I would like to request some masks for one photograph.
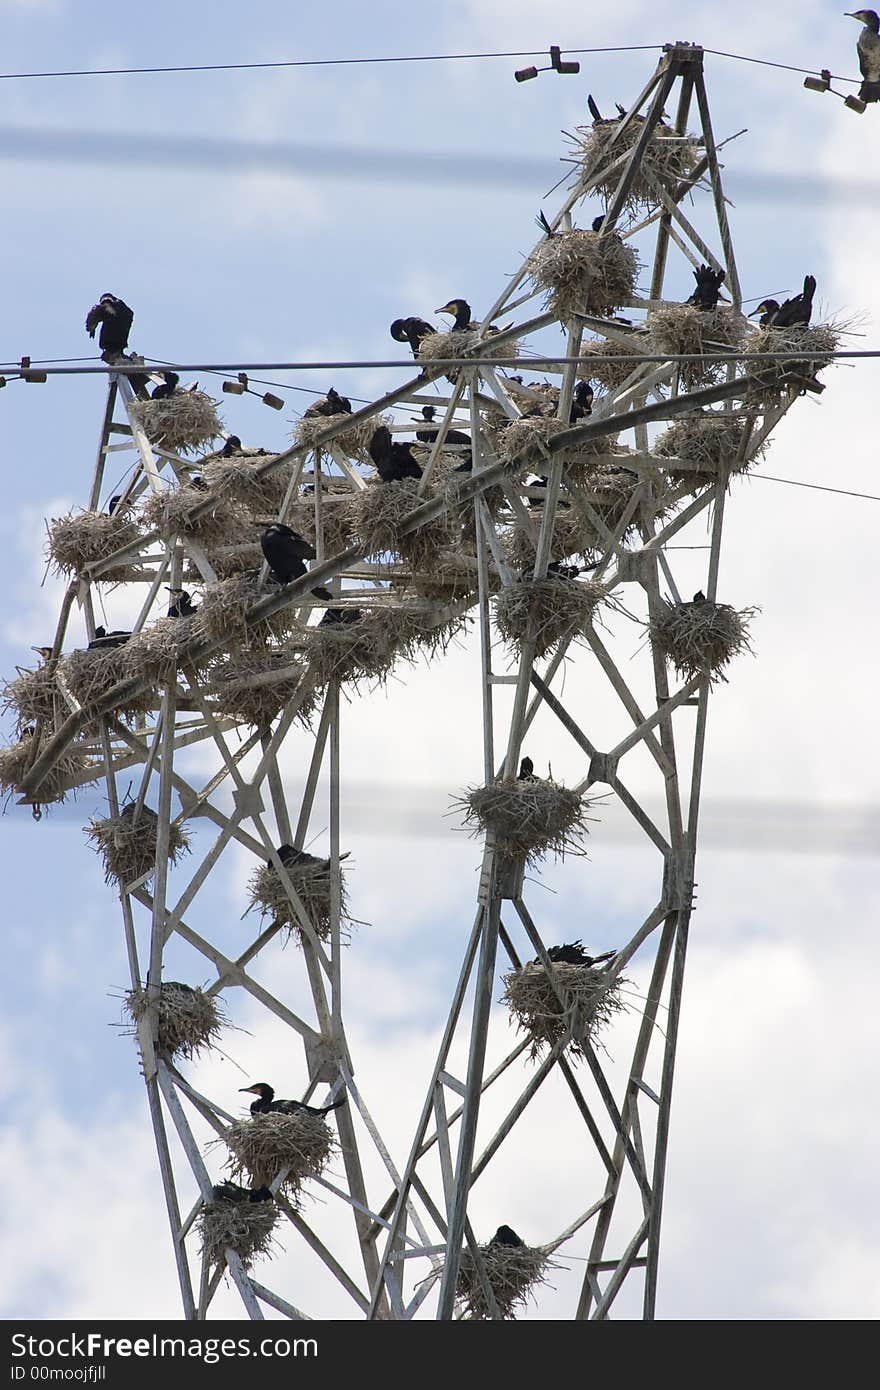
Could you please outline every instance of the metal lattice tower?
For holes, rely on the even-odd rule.
[[[559,720],[580,763],[579,793],[595,787],[619,799],[657,853],[657,893],[606,970],[614,982],[636,955],[650,963],[650,981],[622,1089],[609,1078],[601,1052],[569,1009],[566,1033],[530,1068],[521,1043],[490,1067],[493,993],[499,973],[522,966],[525,949],[544,965],[563,1010],[567,1007],[537,910],[527,904],[522,869],[485,842],[475,916],[408,1154],[394,1157],[370,1114],[369,1091],[382,1080],[359,1075],[344,1029],[340,808],[346,785],[340,762],[340,684],[332,678],[321,688],[313,717],[314,749],[296,804],[277,761],[290,730],[315,694],[308,673],[272,724],[250,728],[217,710],[205,664],[243,639],[194,629],[161,682],[127,680],[83,706],[65,685],[61,648],[74,602],[82,606],[90,638],[95,632],[95,592],[115,566],[134,564],[147,591],[134,632],[149,629],[165,583],[218,583],[218,560],[198,539],[197,523],[217,502],[211,494],[192,508],[192,526],[154,532],[79,573],[67,590],[50,665],[58,678],[54,720],[37,727],[34,760],[18,788],[35,805],[65,749],[81,747],[91,766],[68,785],[93,781],[99,764],[112,816],[119,816],[119,777],[139,767],[138,806],[151,799],[159,819],[153,874],[119,888],[132,985],[146,987],[150,1003],[138,1026],[138,1038],[185,1317],[205,1317],[226,1268],[253,1319],[269,1307],[294,1319],[309,1315],[248,1271],[231,1247],[224,1266],[198,1260],[193,1224],[214,1183],[196,1133],[205,1124],[221,1138],[232,1118],[216,1099],[198,1093],[157,1044],[157,1006],[167,943],[182,939],[217,972],[208,994],[242,990],[302,1040],[311,1087],[347,1093],[349,1103],[336,1111],[345,1186],[324,1183],[323,1198],[348,1205],[361,1261],[346,1268],[274,1181],[285,1218],[330,1270],[357,1314],[410,1319],[437,1289],[437,1317],[452,1318],[463,1250],[481,1280],[490,1315],[501,1316],[467,1209],[472,1186],[530,1117],[529,1104],[550,1073],[561,1076],[582,1133],[585,1186],[549,1254],[589,1223],[592,1236],[576,1317],[605,1319],[625,1282],[639,1281],[645,1318],[654,1317],[666,1156],[683,979],[693,895],[703,755],[711,688],[708,672],[679,681],[651,645],[640,652],[655,704],[646,708],[623,673],[621,658],[589,620],[581,636],[593,659],[593,680],[607,683],[620,705],[620,736],[611,748],[592,741],[587,713],[567,708],[559,682],[570,640],[539,659],[534,638],[522,640],[514,676],[493,667],[492,594],[516,581],[506,544],[515,532],[531,540],[536,581],[546,576],[561,508],[573,509],[594,538],[595,581],[643,595],[650,619],[681,598],[668,545],[696,516],[711,518],[705,596],[716,601],[729,474],[747,467],[804,386],[803,376],[771,369],[772,389],[733,349],[708,386],[684,390],[682,364],[624,322],[579,312],[566,322],[566,363],[535,366],[558,381],[557,418],[567,426],[585,333],[633,354],[630,371],[595,403],[591,417],[549,435],[543,450],[544,489],[523,489],[523,463],[497,454],[498,422],[517,420],[540,398],[491,359],[559,321],[536,304],[525,261],[483,319],[515,319],[496,336],[479,336],[455,369],[414,508],[399,530],[404,540],[444,515],[466,515],[477,579],[473,592],[442,603],[412,594],[402,558],[376,563],[354,542],[336,554],[325,544],[326,508],[344,487],[353,495],[368,486],[337,438],[394,405],[436,402],[423,391],[451,368],[441,360],[354,415],[329,423],[314,442],[253,463],[254,476],[287,480],[280,520],[310,484],[319,557],[308,576],[281,587],[264,586],[246,615],[247,634],[279,614],[305,629],[317,584],[333,585],[334,601],[377,612],[405,604],[427,630],[443,628],[474,608],[481,624],[479,693],[484,743],[483,781],[515,777],[525,738],[538,715]],[[702,68],[702,49],[669,45],[656,70],[614,133],[600,167],[581,169],[551,226],[565,233],[579,204],[599,186],[609,191],[600,237],[653,240],[649,294],[624,306],[650,316],[662,306],[669,252],[720,271],[735,314],[741,295]],[[278,935],[277,922],[263,929],[234,960],[188,920],[223,855],[242,846],[275,868],[290,900],[313,1008],[303,1017],[249,974],[249,966]],[[98,509],[109,456],[123,449],[136,461],[126,496],[134,503],[192,475],[192,463],[148,439],[132,411],[135,395],[124,372],[112,377],[88,509]],[[320,779],[330,786],[330,931],[323,940],[275,848],[279,841],[303,847]],[[688,480],[688,460],[653,454],[651,427],[714,409],[741,426],[741,445],[707,480]],[[667,105],[677,98],[673,140],[696,126],[700,157],[684,179],[664,183],[645,161]],[[567,450],[608,440],[595,466],[626,469],[633,482],[626,504],[610,519],[589,479],[567,473]],[[173,897],[167,865],[170,829],[199,817],[217,836]],[[450,489],[431,489],[448,429],[466,416],[473,439],[473,472]],[[665,811],[658,821],[626,784],[626,758],[637,748],[648,755]],[[500,1076],[520,1075],[517,1098],[490,1134],[481,1123],[481,1104]],[[180,755],[198,741],[215,749],[216,771],[200,786],[179,771]],[[686,196],[699,189],[713,224],[699,232],[681,207]],[[650,190],[650,210],[624,221],[636,179]],[[132,721],[119,714],[154,689],[153,708]],[[502,719],[497,690],[512,687],[512,710]],[[364,1174],[378,1162],[385,1177],[370,1191]],[[577,1040],[585,1061],[574,1067],[569,1044]],[[465,1054],[466,1071],[456,1077],[452,1057]],[[619,435],[633,441],[622,456]]]

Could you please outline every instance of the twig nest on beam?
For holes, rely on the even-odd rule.
[[[759,328],[749,333],[742,345],[750,353],[792,352],[806,349],[809,355],[802,358],[770,361],[765,365],[753,359],[743,361],[740,365],[743,371],[760,379],[748,394],[763,396],[776,394],[791,385],[791,376],[810,379],[834,360],[830,355],[838,349],[843,324],[830,322],[806,328]]]
[[[478,1247],[485,1271],[498,1311],[504,1320],[514,1319],[516,1307],[524,1306],[535,1288],[546,1281],[545,1276],[546,1269],[557,1267],[541,1247],[501,1245],[493,1241]],[[469,1320],[485,1320],[493,1317],[492,1309],[487,1297],[479,1269],[469,1248],[462,1251],[456,1287],[456,1298],[461,1305],[464,1317]]]
[[[209,668],[206,689],[210,693],[214,710],[221,715],[241,721],[259,730],[265,730],[293,699],[300,700],[296,719],[308,727],[316,702],[316,695],[310,689],[303,697],[305,670],[300,654],[286,648],[267,648],[256,645],[251,647],[234,646],[227,656],[211,664]]]
[[[53,672],[48,665],[43,665],[34,670],[20,670],[16,677],[3,683],[0,693],[0,710],[15,717],[17,733],[21,733],[32,724],[39,722],[52,726],[54,721],[55,702],[61,699]]]
[[[469,598],[475,598],[479,585],[479,566],[475,556],[455,550],[439,552],[430,567],[413,573],[412,588],[421,596],[433,602],[450,603]],[[490,589],[497,589],[501,582],[494,565],[490,561],[489,568]]]
[[[537,471],[549,468],[553,456],[546,452],[546,447],[551,438],[574,428],[566,421],[543,415],[523,416],[511,422],[501,433],[498,442],[498,456],[508,462],[516,461]],[[608,434],[573,442],[565,447],[561,455],[565,470],[594,464],[596,456],[608,453],[617,436]]]
[[[92,820],[84,832],[103,858],[105,884],[115,883],[122,887],[154,873],[158,834],[158,819],[156,813],[145,804],[137,813],[136,803],[130,803],[118,816]],[[190,834],[172,821],[169,827],[168,861],[173,867],[185,853],[190,853]]]
[[[104,697],[115,686],[130,679],[133,674],[126,661],[126,646],[74,650],[59,662],[59,671],[71,693],[81,705],[87,706]],[[136,696],[129,695],[114,709],[118,716],[129,721],[150,711],[156,703],[155,691],[147,690]]]
[[[453,519],[445,511],[404,536],[401,528],[413,511],[429,499],[418,495],[418,480],[407,478],[387,483],[372,482],[353,498],[352,511],[355,531],[366,553],[378,557],[390,553],[403,554],[417,569],[430,567],[439,553],[455,543],[458,529]]]
[[[268,474],[258,474],[257,467],[273,460],[278,454],[268,454],[262,450],[237,456],[202,461],[201,476],[213,494],[220,498],[233,500],[257,514],[276,513],[282,504],[290,478],[290,464],[285,465]]]
[[[648,321],[650,352],[675,354],[696,354],[728,352],[728,359],[707,357],[701,361],[675,363],[681,383],[688,389],[712,383],[723,375],[727,361],[736,364],[731,351],[741,345],[747,330],[747,322],[741,314],[731,308],[719,307],[711,311],[704,311],[693,305],[679,304],[658,308],[652,312]]]
[[[685,469],[668,468],[665,475],[673,485],[688,484],[691,491],[696,492],[702,487],[715,484],[723,470],[733,474],[745,473],[764,451],[765,446],[747,448],[742,458],[738,456],[749,426],[747,422],[728,413],[705,412],[692,416],[680,417],[655,440],[652,451],[657,457],[677,459],[695,466]]]
[[[249,571],[206,586],[198,611],[198,628],[204,636],[213,639],[226,638],[228,645],[237,647],[246,640],[247,626],[244,618],[254,604],[278,587],[271,584],[264,589],[259,582],[259,572]],[[296,627],[295,605],[289,605],[252,626],[250,630],[262,636],[283,638]]]
[[[631,339],[625,343],[615,339],[596,338],[584,341],[579,357],[583,360],[583,366],[578,365],[577,374],[579,379],[598,382],[610,393],[617,392],[636,369],[649,371],[658,364],[619,360],[643,353],[650,353],[652,349],[647,333],[633,332]],[[601,361],[603,357],[612,360]]]
[[[554,519],[550,558],[553,562],[560,562],[571,557],[589,559],[597,545],[595,531],[569,502],[558,506]],[[533,570],[536,558],[536,543],[524,527],[518,525],[505,536],[504,549],[511,568],[517,572]],[[541,510],[530,507],[530,514],[539,528],[542,519]]]
[[[305,1179],[321,1175],[336,1147],[333,1133],[324,1118],[300,1111],[293,1114],[281,1112],[260,1113],[250,1119],[235,1121],[224,1132],[223,1138],[232,1155],[231,1167],[234,1178],[245,1176],[253,1187],[269,1185],[282,1170],[290,1169],[282,1185],[287,1194],[294,1197]]]
[[[495,781],[483,786],[470,789],[457,803],[464,811],[464,823],[472,827],[472,833],[491,835],[500,854],[506,858],[525,858],[527,863],[534,864],[548,853],[563,857],[566,853],[583,854],[586,835],[586,813],[592,803],[584,795],[548,779],[531,778]]]
[[[329,940],[331,931],[331,892],[332,874],[331,861],[300,851],[300,859],[285,864],[285,870],[318,937],[325,941]],[[259,908],[261,916],[270,916],[274,923],[287,929],[289,937],[294,934],[301,942],[303,933],[287,890],[278,871],[273,864],[269,863],[254,870],[249,880],[250,905],[248,911],[255,907]],[[340,872],[340,919],[347,923],[351,921],[347,909],[347,896],[344,873]]]
[[[134,401],[129,409],[151,441],[158,443],[168,450],[183,453],[194,452],[209,444],[221,434],[222,425],[216,408],[219,403],[201,391],[176,390],[172,395],[158,400]]]
[[[321,525],[324,555],[328,557],[340,553],[352,544],[355,532],[355,512],[356,496],[346,482],[325,482],[321,494]],[[317,548],[318,538],[315,501],[313,495],[305,495],[296,499],[288,510],[287,523]]]
[[[123,668],[127,677],[149,680],[156,684],[164,684],[175,679],[178,666],[185,662],[188,649],[202,636],[198,614],[180,618],[163,617],[157,620],[139,633],[133,635],[120,650]]]
[[[545,239],[529,258],[528,271],[536,287],[547,292],[547,307],[565,324],[577,313],[606,317],[630,302],[634,293],[640,265],[636,251],[613,234],[600,240],[600,234],[591,230],[574,230],[560,232]]]
[[[621,524],[636,492],[643,484],[637,472],[608,463],[582,472],[581,476],[571,480],[578,483],[585,498],[609,531],[613,534]],[[625,539],[637,529],[639,521],[639,509],[637,504],[621,535],[621,541]],[[607,539],[596,528],[593,545],[595,549],[604,548]]]
[[[653,177],[669,192],[694,168],[699,156],[699,141],[692,135],[679,136],[668,126],[662,123],[655,126],[642,157],[641,168],[630,187],[624,207],[632,212],[653,207],[658,203],[658,198],[649,181]],[[619,137],[614,139],[623,120],[606,120],[588,127],[577,127],[575,133],[575,148],[580,157],[584,176],[590,179],[598,177],[591,190],[608,200],[613,196],[622,175],[625,161],[619,162],[621,156],[629,153],[640,137],[645,119],[637,115]]]
[[[519,341],[505,340],[501,345],[493,345],[493,339],[498,335],[490,331],[481,337],[481,330],[466,329],[427,334],[420,342],[417,361],[428,366],[435,360],[473,357],[478,358],[513,358],[519,356],[520,346]],[[446,373],[446,380],[455,384],[459,374],[455,368]]]
[[[328,449],[337,447],[348,457],[362,463],[370,464],[369,444],[377,428],[382,425],[389,427],[393,422],[388,415],[375,415],[360,421],[343,430],[324,445],[316,446]],[[294,444],[314,450],[318,436],[328,429],[351,418],[346,412],[337,415],[304,417],[297,422],[293,436]]]
[[[621,995],[621,987],[626,981],[621,977],[611,977],[605,969],[554,961],[552,981],[544,965],[538,961],[529,963],[503,976],[505,991],[501,1001],[507,1004],[519,1031],[530,1037],[530,1057],[535,1060],[545,1048],[550,1048],[570,1034],[569,1050],[579,1056],[583,1056],[586,1042],[593,1040],[600,1030],[612,1022],[616,1015],[627,1010]]]
[[[606,593],[602,585],[592,580],[580,580],[550,574],[539,580],[527,578],[506,587],[495,597],[495,623],[504,641],[518,649],[525,643],[534,642],[536,658],[542,658],[560,642],[580,635]]]
[[[308,677],[316,689],[324,689],[331,681],[357,683],[364,680],[381,682],[387,677],[398,655],[405,650],[410,634],[409,624],[405,618],[398,619],[393,611],[363,614],[358,622],[312,627],[292,641],[291,645],[304,654],[308,662]]]
[[[97,782],[101,774],[101,766],[91,760],[83,749],[73,742],[58,757],[36,790],[35,805],[63,802],[68,790]],[[21,790],[21,784],[42,750],[43,744],[37,745],[33,735],[29,735],[0,749],[0,794]]]
[[[233,498],[216,496],[187,483],[175,488],[152,494],[145,503],[141,512],[143,524],[150,529],[157,529],[166,539],[176,535],[189,536],[208,548],[252,541],[255,534],[255,527],[249,509]],[[210,508],[199,516],[192,516],[192,508],[210,501]]]
[[[202,1206],[197,1221],[201,1242],[201,1252],[210,1267],[222,1265],[226,1250],[231,1248],[239,1256],[245,1269],[250,1269],[257,1257],[270,1254],[274,1245],[273,1234],[280,1217],[279,1209],[271,1199],[253,1200],[252,1190],[230,1183],[225,1183],[214,1188],[215,1200]]]
[[[158,1049],[170,1059],[183,1058],[193,1060],[200,1051],[213,1046],[225,1021],[214,997],[207,994],[200,988],[173,981],[161,983],[157,1005]],[[136,1034],[138,1024],[151,1007],[148,988],[138,987],[126,992],[124,1008],[133,1025],[132,1033]]]
[[[753,607],[737,610],[729,605],[706,601],[677,604],[664,601],[648,626],[648,633],[653,649],[672,663],[680,677],[687,679],[697,676],[726,680],[723,669],[733,657],[744,651],[752,651],[748,636],[748,624],[758,609]]]
[[[87,566],[106,559],[119,549],[138,542],[141,534],[140,528],[127,509],[110,514],[87,511],[78,514],[73,512],[50,520],[47,550],[57,573],[68,576],[81,573]],[[103,571],[99,577],[99,582],[121,582],[136,576],[140,571],[136,559],[129,558],[118,565]]]

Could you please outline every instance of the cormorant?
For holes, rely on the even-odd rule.
[[[48,662],[51,658],[53,653],[53,648],[50,646],[32,646],[32,649],[41,657],[44,662]]]
[[[526,781],[537,780],[534,773],[534,765],[532,759],[526,756],[521,759],[517,780],[522,780]]]
[[[472,440],[468,434],[454,429],[448,429],[444,443],[470,445]],[[416,429],[416,438],[422,442],[433,443],[439,432],[439,427],[428,429]],[[433,405],[422,406],[421,413],[423,420],[431,424],[435,419],[436,409]]]
[[[783,302],[782,306],[774,299],[764,299],[749,316],[753,317],[761,313],[760,326],[780,328],[787,327],[808,327],[811,318],[813,299],[816,288],[816,280],[811,274],[804,278],[803,292]]]
[[[317,1117],[324,1117],[328,1112],[337,1108],[346,1103],[346,1099],[344,1095],[337,1101],[322,1107],[317,1107],[293,1100],[274,1099],[274,1089],[266,1083],[256,1083],[239,1091],[256,1094],[259,1098],[250,1105],[250,1112],[253,1116],[271,1112],[293,1114],[304,1112]]]
[[[464,299],[453,299],[434,312],[452,315],[454,319],[451,331],[461,331],[468,330],[477,331],[483,326],[472,319],[472,313],[470,305]]]
[[[131,632],[123,630],[113,630],[109,632],[101,625],[95,627],[95,635],[93,640],[89,641],[87,649],[104,649],[115,648],[125,644],[131,636]]]
[[[272,1194],[268,1185],[252,1189],[246,1188],[227,1180],[220,1184],[214,1185],[212,1189],[213,1202],[223,1202],[228,1204],[257,1203],[272,1200]]]
[[[589,94],[587,100],[588,107],[593,121],[593,125],[596,126],[615,123],[616,118],[604,118],[601,113],[593,97]]]
[[[110,498],[107,508],[107,515],[113,515],[122,498],[122,494],[117,494]]]
[[[550,226],[542,210],[540,210],[536,219],[538,224],[544,232],[547,239],[553,239],[559,236],[559,233],[554,231]]]
[[[133,321],[133,312],[122,300],[110,293],[103,293],[99,301],[88,312],[85,322],[85,327],[90,337],[94,338],[96,329],[100,323],[99,346],[103,352],[115,355],[123,353],[128,343],[128,339]]]
[[[545,490],[549,485],[549,476],[533,476],[527,480],[527,487],[543,487]],[[557,510],[561,510],[570,509],[571,503],[563,498],[559,498],[557,502]],[[531,498],[530,496],[527,500],[528,506],[542,506],[545,499]]]
[[[192,603],[190,594],[184,589],[177,587],[165,586],[173,598],[168,609],[168,618],[181,618],[194,615],[198,610],[197,606]]]
[[[368,446],[371,458],[383,483],[401,480],[408,477],[418,479],[422,478],[422,470],[412,455],[412,442],[394,442],[387,427],[383,425],[375,430]]]
[[[316,401],[305,410],[303,418],[328,417],[345,413],[352,414],[352,408],[350,400],[338,394],[331,385],[325,397]]]
[[[275,522],[263,528],[260,543],[264,556],[275,579],[281,584],[285,584],[306,574],[308,569],[303,561],[316,559],[316,551],[309,541],[284,523]]]
[[[526,1244],[513,1229],[502,1223],[488,1243],[490,1245],[514,1248],[523,1248]]]
[[[846,17],[854,17],[864,26],[857,42],[857,53],[863,80],[859,92],[859,99],[867,104],[880,101],[880,18],[875,10],[861,10],[856,12],[846,12]]]
[[[165,399],[171,397],[174,393],[179,383],[179,374],[169,370],[162,371],[163,381],[152,390],[150,399],[155,400]]]
[[[723,269],[716,271],[707,265],[702,265],[697,269],[693,270],[693,274],[696,281],[696,288],[692,294],[684,303],[693,305],[704,311],[712,311],[717,307],[720,287],[724,279],[725,273]]]
[[[612,950],[595,957],[590,956],[583,948],[582,943],[579,939],[574,942],[548,948],[547,955],[551,962],[562,963],[591,967],[610,960],[616,956],[617,952]],[[536,964],[540,963],[540,957],[536,957],[532,963]]]
[[[581,380],[575,384],[569,418],[569,423],[574,423],[578,420],[590,415],[594,394],[592,387],[589,382]]]
[[[706,603],[708,600],[702,590],[698,590],[694,595],[692,601],[692,605],[698,605]]]
[[[363,615],[361,610],[354,608],[347,609],[337,608],[327,608],[319,623],[318,627],[335,625],[356,623],[360,621]]]
[[[436,331],[430,324],[415,315],[405,318],[397,319],[390,325],[390,334],[396,342],[406,342],[410,345],[414,359],[418,357],[421,341],[426,336]]]
[[[222,448],[217,453],[217,458],[227,458],[235,456],[242,448],[241,438],[236,435],[232,434],[227,437]]]
[[[566,565],[558,561],[551,561],[547,567],[547,573],[555,575],[564,579],[572,580],[576,580],[580,573],[580,569],[576,566]]]
[[[188,480],[189,486],[196,490],[206,492],[210,490],[208,485],[200,474],[195,474]]]
[[[604,223],[605,218],[605,214],[598,214],[592,221],[591,226],[591,230],[596,233],[600,231]]]

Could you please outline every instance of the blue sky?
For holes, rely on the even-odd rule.
[[[176,361],[369,359],[391,355],[387,324],[401,313],[426,314],[455,294],[485,309],[536,238],[533,219],[567,149],[559,131],[585,121],[588,90],[604,109],[632,99],[654,65],[653,53],[583,56],[581,76],[513,83],[520,61],[0,82],[0,141],[7,206],[1,359],[84,357],[94,350],[81,325],[87,307],[107,288],[135,307],[133,345],[147,356]],[[878,1122],[864,1105],[876,1052],[877,888],[871,859],[775,846],[771,843],[701,854],[673,1120],[660,1315],[674,1318],[877,1317],[877,1245],[870,1175]],[[36,824],[12,807],[2,822],[7,970],[0,1047],[0,1162],[8,1185],[29,1174],[44,1198],[28,1232],[13,1213],[2,1247],[0,1305],[9,1317],[176,1315],[175,1280],[134,1045],[116,1030],[126,963],[116,901],[80,828],[102,801],[93,790]],[[477,657],[473,644],[346,709],[342,763],[353,795],[342,815],[358,929],[349,952],[351,1023],[363,1087],[404,1157],[407,1107],[418,1107],[473,907],[479,850],[445,818],[449,797],[480,775]],[[730,602],[760,604],[754,647],[712,702],[704,797],[820,809],[877,805],[874,563],[877,503],[751,479],[732,489],[722,579]],[[854,74],[856,26],[831,5],[717,7],[628,1],[585,16],[583,4],[462,0],[431,7],[341,2],[332,8],[158,2],[139,17],[110,4],[1,0],[5,71],[654,43],[685,34],[709,47]],[[876,109],[858,118],[834,98],[804,92],[798,75],[713,57],[705,65],[717,138],[750,128],[726,153],[735,245],[746,296],[796,290],[809,269],[829,312],[864,318],[852,346],[877,346],[877,194],[858,195],[876,176]],[[60,585],[43,577],[43,519],[84,501],[104,406],[102,380],[78,376],[41,386],[12,383],[0,395],[4,490],[0,532],[2,671],[30,663],[30,645],[51,638]],[[877,391],[875,362],[829,372],[821,405],[806,399],[784,423],[760,472],[878,494],[876,430],[865,407]],[[634,840],[604,838],[596,826],[589,861],[548,868],[536,893],[553,940],[575,922],[593,946],[613,944],[651,900],[653,864]],[[288,1093],[305,1082],[299,1050],[233,993],[233,1031],[196,1081],[234,1109],[243,1067],[286,1075]],[[545,1239],[567,1219],[548,1194],[579,1161],[560,1127],[552,1167],[536,1131],[525,1141],[530,1193],[502,1168],[495,1197],[478,1193],[479,1219],[497,1224],[515,1200],[532,1239]],[[310,395],[331,383],[321,374],[290,376],[278,415],[249,398],[223,400],[228,426],[254,444],[280,448]],[[198,910],[225,944],[247,940],[244,860],[226,862]],[[244,168],[248,148],[283,145],[328,148],[326,174],[290,150],[289,173]],[[825,181],[827,193],[805,202],[748,191],[752,173]],[[567,672],[566,699],[614,725],[584,658]],[[275,951],[264,968],[294,1008],[302,988],[294,949]],[[370,368],[329,378],[351,397],[371,398],[401,375]],[[286,1278],[314,1278],[316,1312],[337,1316],[333,1296],[287,1237]],[[579,1250],[531,1317],[568,1316]],[[101,1182],[117,1241],[89,1229],[82,1194]],[[566,781],[582,773],[549,728],[540,749]],[[398,816],[383,830],[381,800],[361,806],[378,764]],[[230,142],[229,166],[199,166],[191,141]],[[207,965],[182,948],[169,962],[194,981],[209,979]],[[292,739],[286,772],[298,776],[308,741]],[[421,807],[422,835],[401,836],[401,821]],[[549,1091],[534,1124],[560,1126]],[[639,639],[615,632],[627,661]],[[370,177],[348,176],[353,150]],[[320,1209],[343,1251],[347,1235]]]

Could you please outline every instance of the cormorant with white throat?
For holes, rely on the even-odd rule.
[[[863,27],[857,42],[857,53],[863,80],[859,92],[859,99],[866,103],[880,102],[880,17],[875,10],[861,10],[856,12],[846,12],[846,17],[853,17],[862,23]]]

